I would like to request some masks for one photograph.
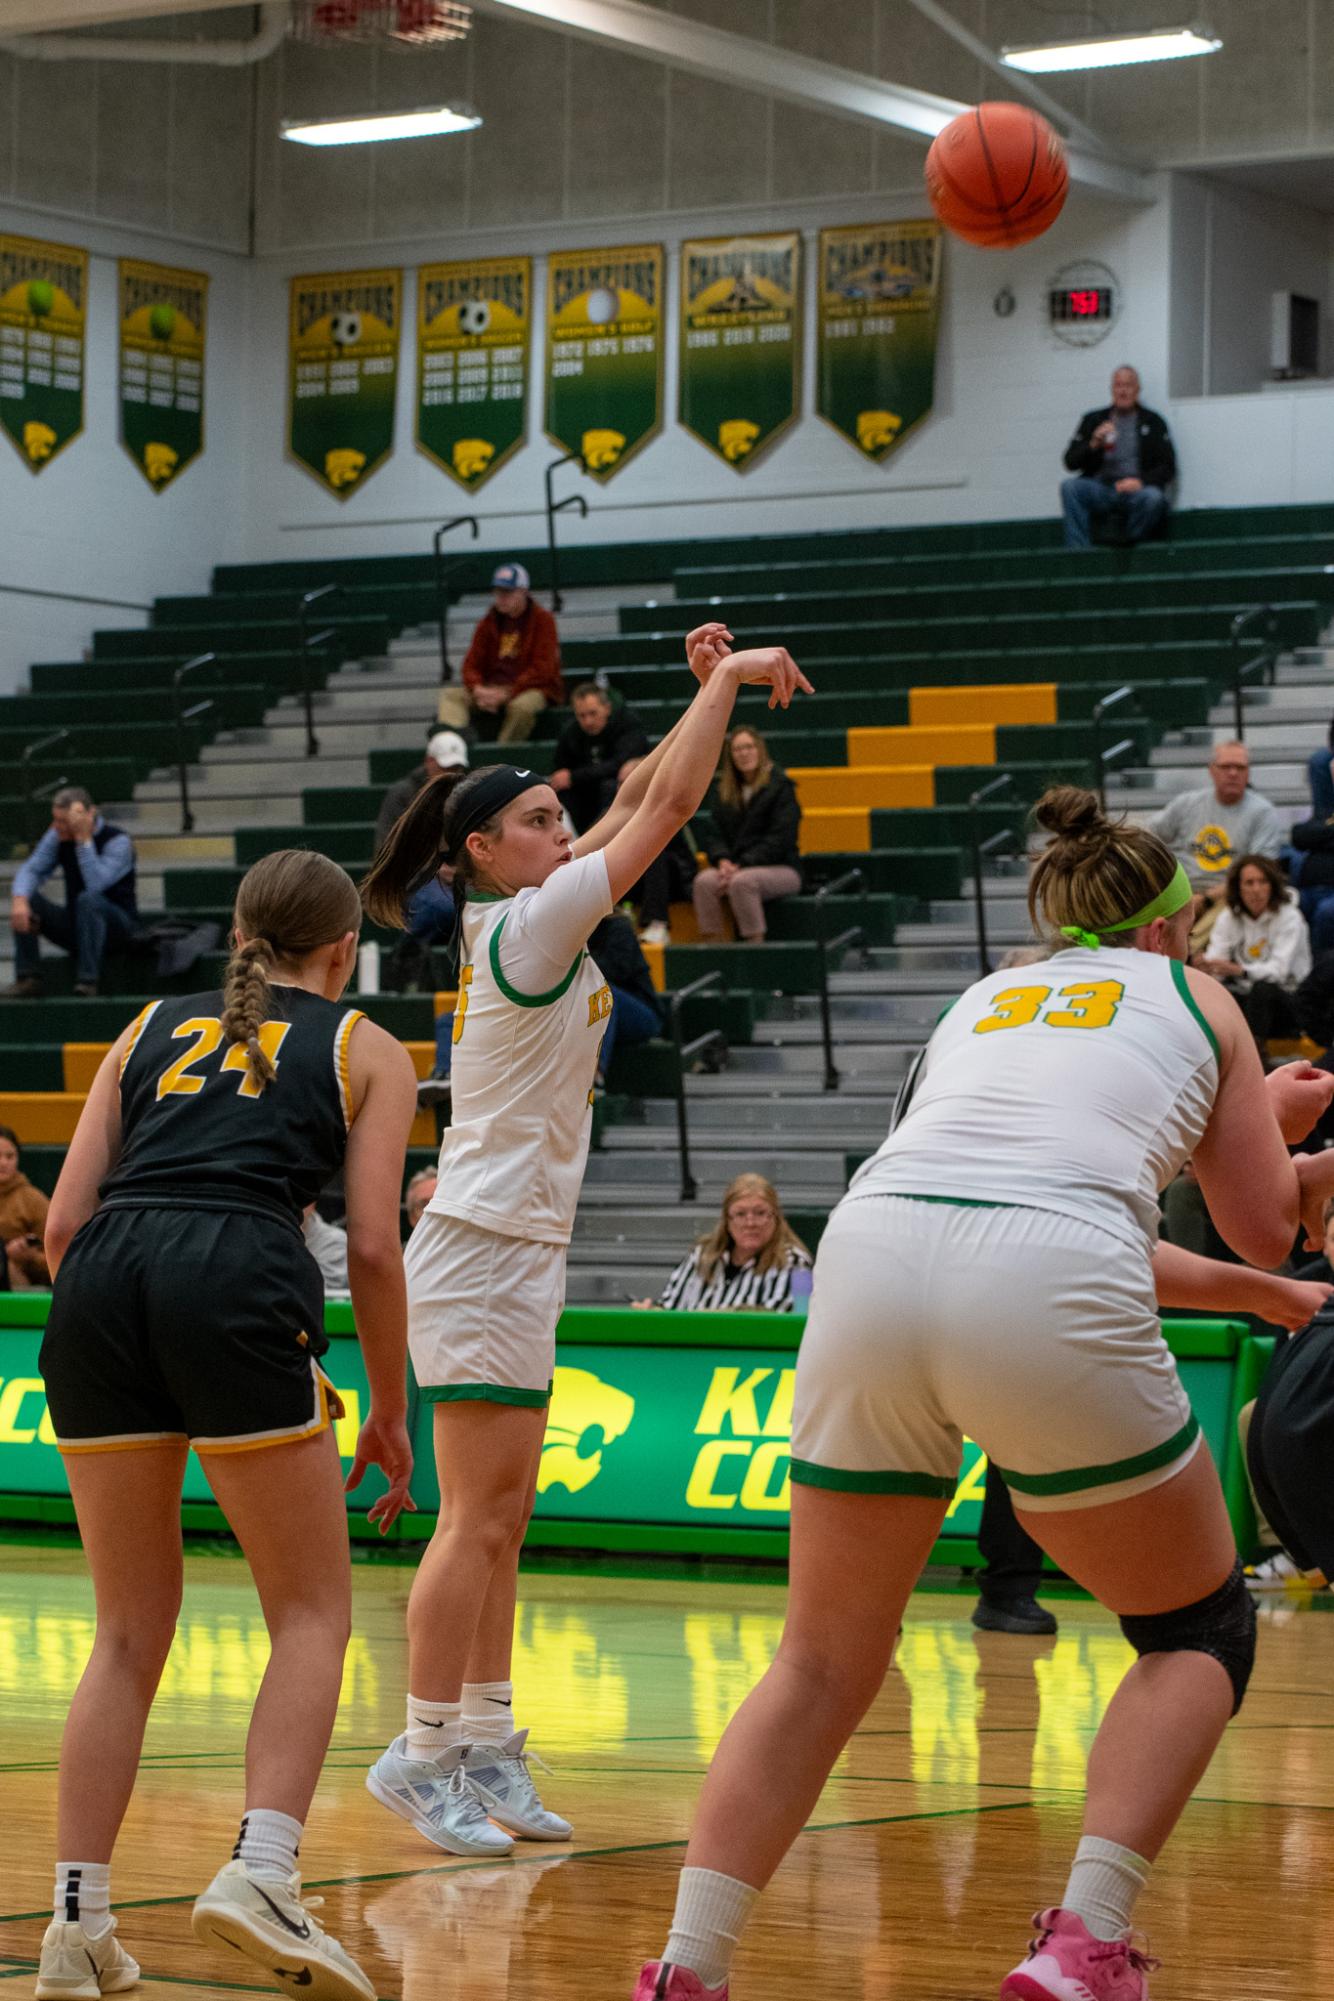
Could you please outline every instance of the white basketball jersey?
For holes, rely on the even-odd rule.
[[[856,1177],[847,1200],[899,1192],[948,1201],[1036,1207],[1083,1219],[1142,1248],[1158,1239],[1158,1192],[1174,1178],[1203,1135],[1218,1088],[1217,1046],[1177,961],[1132,949],[1074,948],[1036,965],[994,973],[968,989],[939,1022],[902,1120]]]
[[[438,1188],[428,1208],[506,1236],[559,1244],[568,1244],[590,1143],[592,1094],[599,1048],[610,1018],[612,993],[582,942],[611,907],[605,859],[600,852],[563,865],[540,889],[524,889],[510,899],[469,896],[465,908],[452,1066],[452,1121],[440,1147]]]

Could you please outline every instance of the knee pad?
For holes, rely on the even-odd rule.
[[[1217,1660],[1228,1675],[1234,1691],[1233,1716],[1240,1710],[1254,1665],[1257,1624],[1254,1606],[1243,1580],[1242,1567],[1239,1559],[1225,1583],[1207,1597],[1185,1607],[1152,1615],[1121,1616],[1121,1630],[1138,1655],[1173,1652],[1201,1652]]]

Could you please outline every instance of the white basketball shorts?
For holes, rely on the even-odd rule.
[[[477,1400],[536,1407],[547,1405],[554,1371],[556,1327],[564,1304],[566,1246],[506,1236],[427,1210],[409,1240],[405,1254],[409,1309],[409,1350],[422,1399],[435,1402]]]

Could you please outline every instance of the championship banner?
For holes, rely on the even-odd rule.
[[[909,222],[823,229],[819,238],[818,414],[853,443],[864,456],[881,463],[933,409],[943,231],[936,221]]]
[[[203,398],[208,276],[133,260],[119,261],[120,379],[120,439],[154,491],[161,491],[202,452],[204,440]]]
[[[417,447],[467,490],[479,488],[523,444],[526,433],[526,391],[531,331],[531,260],[525,256],[425,266],[418,275],[418,371],[416,439]]]
[[[800,390],[800,235],[793,232],[741,238],[695,240],[682,244],[681,329],[679,416],[683,426],[740,472],[797,419]]]
[[[82,249],[0,234],[0,423],[27,465],[36,473],[82,431],[88,256]]]
[[[662,428],[662,400],[664,251],[659,244],[554,254],[548,260],[545,430],[551,441],[581,455],[588,475],[605,483]]]
[[[396,269],[297,277],[291,283],[289,347],[289,455],[341,500],[367,481],[392,449],[401,315],[402,272]]]

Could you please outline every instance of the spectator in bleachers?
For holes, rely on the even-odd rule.
[[[1168,509],[1167,490],[1176,475],[1176,456],[1165,419],[1139,403],[1140,380],[1135,368],[1123,364],[1112,375],[1110,405],[1085,413],[1066,449],[1063,461],[1070,476],[1061,483],[1067,549],[1084,550],[1091,548],[1094,519],[1109,520],[1125,541],[1138,542],[1160,528]]]
[[[1276,862],[1264,855],[1252,854],[1235,861],[1227,877],[1224,906],[1213,928],[1205,955],[1197,961],[1200,968],[1222,981],[1233,992],[1257,1040],[1295,1036],[1299,1031],[1293,993],[1313,967],[1308,927]]]
[[[311,1203],[304,1212],[303,1235],[307,1249],[319,1267],[327,1294],[349,1294],[348,1257],[348,1239],[344,1229],[320,1216],[316,1205]]]
[[[1192,953],[1202,955],[1225,894],[1227,874],[1239,856],[1253,854],[1277,859],[1284,842],[1283,826],[1276,808],[1267,798],[1249,789],[1250,765],[1246,746],[1238,741],[1215,744],[1209,764],[1210,785],[1180,795],[1149,820],[1152,830],[1176,853],[1201,901],[1191,940]]]
[[[4,1244],[6,1269],[3,1276],[9,1290],[46,1289],[51,1283],[43,1249],[49,1198],[29,1181],[21,1170],[22,1148],[17,1134],[7,1126],[0,1126],[0,1243]]]
[[[432,735],[426,746],[422,762],[387,788],[378,813],[375,831],[376,851],[381,847],[394,825],[425,785],[446,771],[462,774],[469,768],[468,747],[462,736],[452,730],[439,730]]]
[[[531,597],[529,574],[521,564],[507,561],[496,570],[492,578],[493,604],[476,626],[461,672],[461,684],[441,688],[436,719],[448,729],[472,732],[483,740],[517,744],[531,737],[538,717],[548,705],[559,705],[564,699],[557,628],[553,615]]]
[[[399,991],[414,985],[431,986],[435,975],[430,956],[432,948],[452,940],[456,910],[451,889],[452,871],[444,866],[409,897],[404,935],[394,949],[386,973],[386,985]],[[388,788],[375,825],[377,852],[396,823],[424,786],[443,774],[462,777],[469,768],[468,746],[456,731],[437,731],[429,740],[422,763]]]
[[[729,903],[739,938],[748,943],[762,942],[766,936],[765,903],[800,891],[799,832],[801,809],[792,780],[774,762],[759,731],[743,726],[732,731],[725,745],[717,781],[709,802],[717,834],[708,847],[710,865],[695,876],[692,893],[702,940],[719,942],[724,938],[723,902]]]
[[[650,1039],[662,1031],[662,1011],[633,923],[619,911],[613,911],[599,923],[589,937],[587,950],[612,990],[613,1008],[598,1052],[597,1075],[599,1083],[605,1081],[615,1047],[621,1042],[631,1046]]]
[[[627,707],[616,708],[608,692],[591,680],[574,689],[571,699],[572,717],[557,739],[554,752],[555,766],[550,780],[579,835],[587,831],[610,805],[620,780],[649,750],[648,738]]]
[[[75,994],[96,995],[105,952],[128,941],[141,928],[136,896],[136,857],[129,834],[103,818],[85,788],[69,785],[54,794],[51,825],[14,876],[11,913],[16,977],[5,998],[36,998],[43,992],[39,939],[43,937],[76,958]],[[64,876],[65,901],[59,905],[42,894],[41,886],[58,871]]]
[[[436,1191],[438,1177],[436,1167],[417,1170],[409,1179],[405,1193],[405,1208],[409,1233],[416,1229]]]
[[[719,1221],[709,1234],[700,1239],[669,1277],[655,1304],[660,1308],[680,1311],[711,1310],[792,1311],[791,1277],[794,1270],[811,1268],[812,1256],[786,1220],[776,1190],[765,1177],[752,1173],[737,1175],[723,1196]],[[648,1309],[656,1302],[644,1298],[634,1304]]]
[[[1311,753],[1308,762],[1308,773],[1313,819],[1323,823],[1334,821],[1334,721],[1330,723],[1327,745]]]

